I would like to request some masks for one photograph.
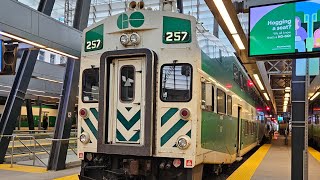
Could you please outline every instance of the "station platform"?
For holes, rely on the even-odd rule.
[[[290,137],[287,145],[285,145],[285,137],[281,136],[276,139],[273,139],[271,144],[265,144],[262,146],[247,160],[235,171],[228,178],[228,180],[291,180],[291,148]],[[308,168],[308,180],[320,180],[320,153],[313,148],[309,147]]]

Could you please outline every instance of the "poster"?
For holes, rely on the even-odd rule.
[[[290,54],[320,52],[320,0],[311,0],[307,1],[295,2],[270,5],[250,8],[250,18],[249,27],[250,31],[249,38],[249,56],[258,56],[273,55]]]

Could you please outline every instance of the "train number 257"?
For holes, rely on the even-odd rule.
[[[165,40],[168,42],[183,41],[185,41],[188,35],[188,32],[166,32],[165,36]]]
[[[89,41],[86,42],[86,49],[88,50],[95,49],[99,47],[101,43],[101,40],[99,39],[95,40]]]

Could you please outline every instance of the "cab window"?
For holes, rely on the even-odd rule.
[[[98,102],[99,94],[99,68],[89,68],[91,69],[86,69],[83,71],[82,82],[82,101],[85,103],[91,103]]]
[[[160,97],[162,101],[169,102],[187,102],[191,100],[192,96],[192,66],[189,64],[166,64],[161,67],[161,82]]]

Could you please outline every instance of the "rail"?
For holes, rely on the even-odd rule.
[[[39,152],[39,149],[37,152],[35,148],[40,147],[40,152],[44,152],[49,155],[50,155],[50,153],[36,138],[34,133],[34,135],[22,134],[14,134],[12,135],[0,135],[0,137],[10,138],[12,142],[11,147],[11,153],[10,158],[11,156],[10,165],[11,163],[10,167],[13,168],[13,164],[14,154],[15,142],[18,140],[22,146],[28,150],[29,154],[32,154],[33,156],[32,161],[33,159],[33,166],[35,166],[35,160],[38,159],[46,168],[47,166],[47,164],[41,160],[41,158],[35,153]],[[52,141],[64,141],[77,140],[77,138],[61,139],[46,138],[45,140]],[[32,140],[33,143],[33,150],[29,147],[26,144],[25,140],[30,140],[30,145]],[[77,155],[76,151],[75,150],[76,147],[72,147],[69,142],[68,147],[69,148]]]

